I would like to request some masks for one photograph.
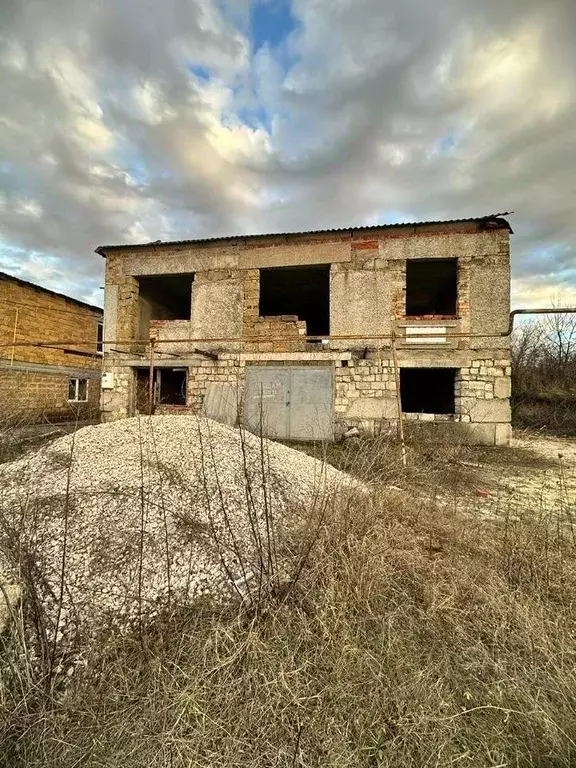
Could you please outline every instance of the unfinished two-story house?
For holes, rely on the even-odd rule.
[[[105,421],[142,413],[193,412],[284,439],[330,440],[353,427],[375,431],[394,429],[400,416],[407,422],[427,422],[432,429],[452,430],[455,437],[486,444],[506,444],[510,437],[509,292],[510,288],[509,223],[498,215],[474,219],[364,227],[336,230],[99,247],[96,251],[106,258],[103,374],[101,407]]]

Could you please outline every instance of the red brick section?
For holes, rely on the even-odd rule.
[[[367,240],[365,241],[359,241],[361,242],[354,241],[352,244],[352,251],[365,250],[378,250],[378,240]]]

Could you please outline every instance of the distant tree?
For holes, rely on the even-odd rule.
[[[521,324],[515,329],[512,340],[512,369],[514,421],[521,426],[547,427],[565,432],[576,433],[576,313],[563,312],[559,305],[557,313],[538,316],[533,320]]]

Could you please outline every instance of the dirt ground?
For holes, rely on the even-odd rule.
[[[486,505],[492,513],[500,514],[506,511],[513,512],[517,510],[574,515],[576,511],[576,439],[547,437],[540,435],[520,434],[512,439],[511,449],[517,452],[527,452],[527,462],[500,467],[495,471],[487,471],[486,476],[492,496],[486,498],[479,497]],[[530,454],[542,458],[542,462],[530,462]]]
[[[573,520],[576,516],[576,439],[544,436],[540,434],[517,431],[509,448],[493,449],[469,448],[462,457],[451,458],[451,463],[460,469],[460,478],[466,481],[457,483],[441,482],[432,489],[428,487],[428,496],[433,495],[440,505],[456,506],[462,511],[477,515],[517,517],[527,514],[550,516]]]

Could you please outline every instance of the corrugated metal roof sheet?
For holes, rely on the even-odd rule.
[[[289,232],[276,232],[248,235],[233,235],[171,241],[153,241],[148,243],[111,245],[103,245],[95,249],[96,253],[105,256],[107,250],[135,249],[149,247],[154,245],[173,246],[232,240],[238,240],[288,236],[297,236],[352,232],[361,232],[374,230],[433,225],[452,224],[479,222],[493,223],[499,228],[507,228],[512,234],[513,231],[508,221],[502,217],[510,214],[504,213],[477,217],[462,218],[458,219],[396,223],[314,230]]]

